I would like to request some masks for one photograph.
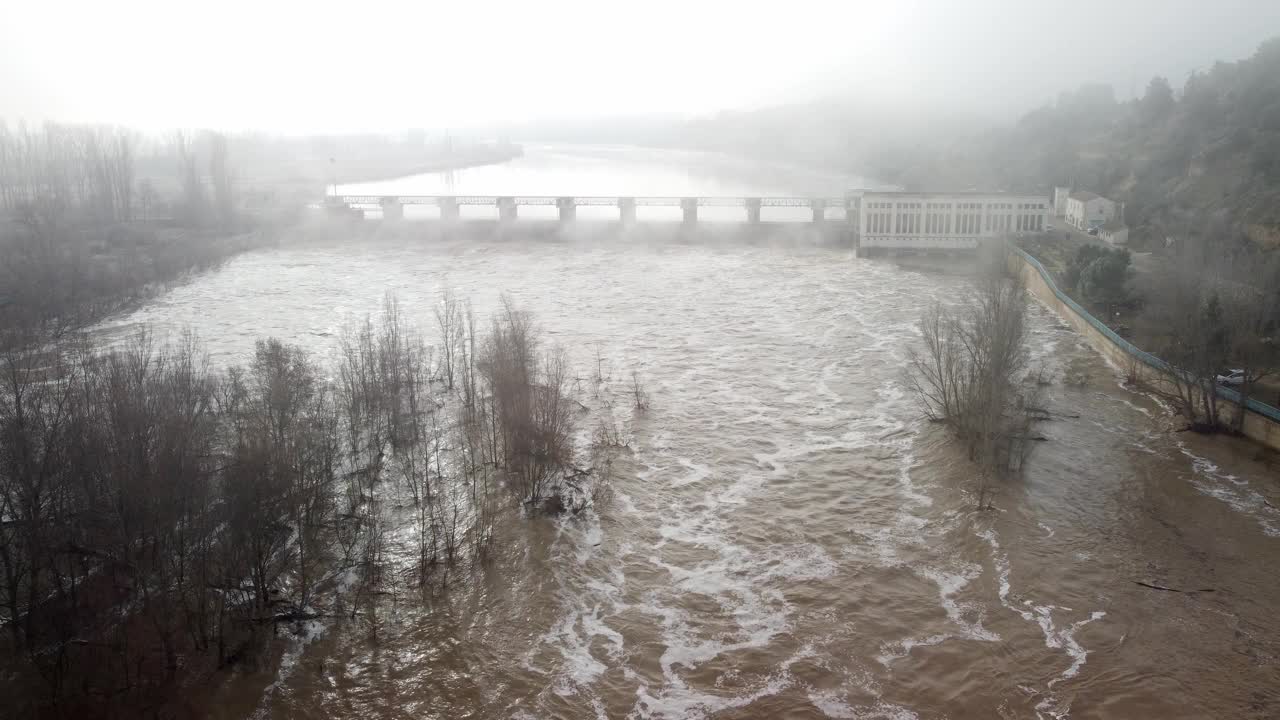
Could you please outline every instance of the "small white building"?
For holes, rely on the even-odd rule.
[[[1066,212],[1066,206],[1067,200],[1071,192],[1071,188],[1067,187],[1055,186],[1053,197],[1053,214],[1057,217],[1064,217]]]
[[[850,194],[851,212],[856,212],[855,223],[860,248],[965,250],[977,248],[981,240],[1017,234],[1041,233],[1047,229],[1051,204],[1046,196],[996,193],[926,193],[863,191]]]
[[[1087,191],[1072,191],[1066,200],[1065,218],[1067,223],[1081,230],[1087,230],[1094,227],[1100,227],[1116,217],[1116,204],[1109,199]]]
[[[1111,245],[1122,246],[1127,245],[1128,235],[1129,232],[1127,226],[1120,218],[1113,218],[1105,223],[1099,230],[1098,236],[1103,240]]]

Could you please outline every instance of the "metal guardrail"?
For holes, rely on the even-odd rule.
[[[403,205],[438,205],[443,201],[451,201],[458,205],[495,205],[499,196],[452,195],[429,196],[425,195],[328,195],[325,201],[342,203],[350,205],[378,206],[385,202],[397,202]],[[815,206],[834,209],[848,209],[849,201],[845,198],[803,197],[758,197],[752,198],[732,196],[691,196],[700,207],[745,207],[749,200],[758,201],[762,207],[792,207],[809,208]],[[517,206],[534,205],[555,205],[562,197],[570,199],[577,206],[603,205],[616,206],[621,199],[633,200],[637,206],[663,206],[680,207],[686,198],[674,196],[637,196],[633,197],[593,196],[510,196]]]
[[[1037,259],[1020,248],[1010,247],[1036,269],[1057,298],[1092,325],[1097,330],[1127,353],[1151,367],[1165,373],[1181,375],[1185,377],[1185,373],[1164,360],[1139,348],[1120,336],[1077,303],[1057,286],[1051,274]],[[1280,409],[1251,398],[1246,403],[1247,409],[1280,423]],[[1219,385],[1215,385],[1218,397],[1239,405],[1241,397],[1238,391]]]

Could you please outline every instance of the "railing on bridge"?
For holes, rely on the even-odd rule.
[[[520,206],[557,207],[561,221],[575,220],[577,207],[617,207],[622,222],[634,222],[636,207],[663,207],[680,208],[684,222],[697,222],[699,208],[745,208],[747,222],[760,223],[761,208],[810,208],[812,222],[825,222],[827,209],[845,210],[847,219],[853,220],[850,202],[845,198],[767,197],[729,197],[719,196],[673,197],[553,196],[496,196],[462,195],[421,196],[405,195],[385,196],[373,195],[329,196],[327,204],[332,207],[353,209],[380,208],[385,219],[400,219],[404,217],[404,208],[411,205],[439,207],[441,219],[459,219],[461,206],[496,207],[501,221],[516,220]]]

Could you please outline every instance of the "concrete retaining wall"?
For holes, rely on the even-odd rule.
[[[1139,381],[1159,391],[1171,391],[1174,384],[1167,371],[1153,366],[1146,360],[1135,355],[1103,332],[1095,325],[1098,321],[1065,301],[1058,293],[1050,278],[1018,252],[1009,253],[1010,269],[1023,280],[1028,290],[1043,304],[1054,311],[1069,324],[1097,351],[1119,368]],[[1246,411],[1243,429],[1246,436],[1274,450],[1280,450],[1280,423],[1258,412]],[[1220,413],[1225,421],[1234,418],[1242,409],[1239,404],[1221,396],[1218,400]]]

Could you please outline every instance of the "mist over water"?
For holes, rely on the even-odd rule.
[[[271,335],[331,356],[343,327],[377,311],[386,290],[428,331],[434,306],[446,286],[472,300],[483,319],[506,291],[569,351],[580,376],[589,374],[598,344],[614,384],[638,368],[653,400],[649,411],[623,417],[629,447],[616,468],[614,498],[594,514],[519,523],[492,562],[426,600],[407,590],[385,599],[376,636],[365,622],[314,623],[279,642],[280,662],[255,673],[234,675],[212,693],[215,717],[884,717],[1266,717],[1280,706],[1280,677],[1260,659],[1275,656],[1280,625],[1264,602],[1280,589],[1273,567],[1280,554],[1269,471],[1231,444],[1170,434],[1158,404],[1120,387],[1117,374],[1050,313],[1033,305],[1031,352],[1052,380],[1049,405],[1062,418],[1049,423],[1026,479],[1003,486],[992,512],[976,512],[971,467],[941,429],[924,422],[900,375],[921,309],[935,299],[958,303],[971,281],[855,258],[846,250],[814,248],[501,242],[416,237],[411,233],[370,240],[263,250],[244,255],[98,330],[107,339],[149,322],[161,334],[193,327],[219,366],[247,359],[257,337]],[[1134,580],[1216,592],[1168,594],[1136,586]],[[1063,383],[1068,366],[1088,379],[1081,387]]]
[[[336,194],[351,196],[434,196],[438,195],[530,197],[706,197],[739,198],[784,197],[841,199],[848,190],[884,186],[864,177],[836,172],[823,172],[807,167],[777,163],[770,164],[718,153],[672,150],[643,150],[622,146],[555,144],[526,146],[522,156],[507,162],[371,182],[345,183],[336,177]],[[802,222],[811,218],[810,209],[802,207],[763,207],[762,221]],[[700,207],[699,222],[741,222],[746,214],[742,207]],[[636,219],[648,222],[669,222],[681,219],[679,207],[636,207]],[[575,212],[581,221],[618,221],[618,208],[610,206],[579,206]],[[464,219],[495,219],[499,216],[494,205],[463,205],[460,210]],[[558,217],[555,206],[525,206],[518,208],[520,218],[546,220]],[[406,205],[406,219],[438,219],[440,211],[434,206]],[[828,219],[845,220],[843,207],[827,208]],[[371,206],[365,210],[376,217],[381,211]]]
[[[840,197],[847,189],[867,187],[867,179],[847,174],[818,172],[811,168],[778,164],[765,164],[734,156],[713,153],[673,150],[643,150],[622,146],[561,145],[525,145],[523,156],[508,162],[374,182],[345,183],[338,177],[338,193],[349,195],[387,195],[628,196],[680,197],[685,196],[797,196]]]

